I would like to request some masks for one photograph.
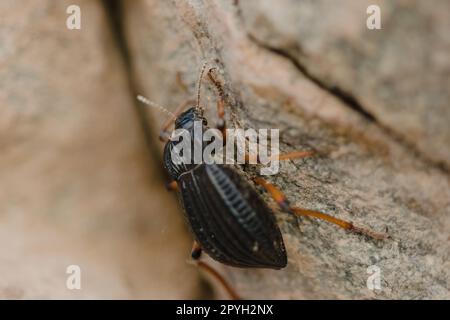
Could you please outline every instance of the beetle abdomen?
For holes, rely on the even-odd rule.
[[[214,259],[222,263],[238,267],[258,267],[279,269],[286,266],[287,258],[282,237],[273,213],[260,197],[237,171],[225,166],[213,164],[211,165],[200,165],[180,176],[179,181],[185,212],[197,240],[205,251]]]

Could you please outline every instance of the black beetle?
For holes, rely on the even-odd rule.
[[[177,182],[186,216],[195,237],[201,248],[214,259],[222,263],[236,267],[269,268],[279,269],[285,267],[287,263],[287,257],[281,233],[276,223],[274,214],[258,194],[238,171],[232,167],[218,164],[174,164],[171,150],[177,142],[168,141],[164,150],[164,165],[172,179]],[[200,108],[192,107],[177,117],[175,124],[175,129],[185,129],[191,132],[193,137],[194,121],[201,121],[207,130],[207,123]]]

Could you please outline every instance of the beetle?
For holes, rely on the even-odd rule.
[[[177,182],[186,216],[196,240],[207,254],[215,260],[234,267],[257,267],[279,269],[285,267],[287,263],[286,251],[280,231],[275,221],[275,215],[260,196],[242,176],[233,167],[217,164],[174,164],[172,157],[172,150],[177,143],[170,140],[164,148],[164,165],[172,179]],[[207,122],[199,108],[192,107],[176,118],[175,129],[184,129],[193,133],[194,121],[201,121],[207,130]]]
[[[204,109],[200,107],[200,88],[206,64],[204,64],[200,73],[197,90],[197,104],[184,111],[186,104],[181,105],[173,115],[172,119],[165,124],[159,138],[166,141],[163,154],[164,166],[173,181],[168,185],[169,189],[178,190],[187,220],[195,239],[191,255],[194,260],[199,261],[203,249],[214,260],[233,267],[283,269],[287,264],[287,255],[281,232],[276,222],[274,211],[268,206],[257,191],[236,168],[224,164],[184,162],[174,161],[172,152],[178,142],[168,138],[168,128],[173,120],[176,129],[185,129],[193,138],[194,122],[200,122],[205,130],[209,127],[204,114]],[[261,178],[255,178],[254,183],[263,187],[269,192],[282,210],[295,215],[315,217],[335,224],[349,231],[363,234],[376,239],[384,239],[386,235],[355,226],[351,223],[320,212],[290,206],[286,198],[275,186]],[[225,128],[224,113],[225,96],[223,87],[214,74],[215,67],[208,70],[208,77],[219,93],[217,104],[219,119],[219,129],[223,132]],[[204,263],[198,264],[204,267],[219,279],[233,297],[237,296],[223,278],[213,269]],[[279,159],[291,159],[311,156],[313,152],[301,151],[279,156]],[[202,142],[202,148],[206,148],[206,143]]]

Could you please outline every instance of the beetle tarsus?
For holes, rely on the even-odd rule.
[[[374,239],[379,240],[387,239],[390,236],[386,233],[378,233],[366,228],[358,227],[347,221],[333,217],[333,216],[320,212],[307,209],[300,208],[294,207],[290,207],[286,198],[281,191],[272,184],[268,182],[261,178],[255,178],[255,183],[264,187],[268,191],[279,206],[283,211],[299,216],[305,216],[312,217],[330,222],[348,231],[368,236]]]
[[[200,268],[206,271],[218,281],[227,292],[232,300],[239,300],[241,299],[235,291],[229,284],[225,278],[216,270],[211,266],[205,262],[200,260],[202,252],[202,249],[200,245],[197,241],[194,241],[191,253],[192,260],[191,262]]]
[[[222,286],[228,294],[232,300],[240,300],[242,299],[230,285],[226,279],[216,270],[204,261],[196,260],[196,265],[200,268],[204,270],[217,280]]]

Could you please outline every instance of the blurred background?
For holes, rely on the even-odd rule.
[[[303,111],[341,124],[352,125],[353,117],[341,112],[334,100],[312,108],[310,101],[323,103],[325,95],[309,95],[316,87],[333,95],[366,121],[379,123],[381,127],[440,172],[438,180],[427,180],[428,185],[439,186],[439,195],[424,210],[431,213],[438,206],[448,228],[448,174],[450,166],[450,110],[449,106],[450,52],[450,21],[448,1],[341,1],[258,1],[243,0],[187,1],[1,0],[0,8],[0,298],[64,298],[183,299],[212,298],[213,294],[195,267],[188,263],[192,239],[184,222],[176,197],[165,190],[166,176],[162,168],[161,145],[157,139],[158,129],[167,116],[136,103],[135,94],[141,94],[172,109],[195,92],[195,84],[202,61],[220,56],[230,71],[230,78],[251,82],[256,93],[269,100],[285,89],[302,105]],[[366,8],[373,2],[381,7],[383,33],[368,33]],[[297,81],[296,75],[276,71],[286,63],[257,54],[255,50],[266,50],[286,58],[306,75]],[[81,271],[81,290],[69,290],[66,285],[69,265],[78,265]],[[81,29],[77,29],[76,11],[71,5],[80,7]],[[301,298],[305,295],[282,294],[276,297]],[[278,81],[285,84],[284,89],[275,88]],[[444,296],[449,292],[442,289],[438,294]],[[269,70],[273,75],[263,79]]]
[[[114,3],[98,1],[2,1],[0,5],[0,193],[0,298],[197,298],[203,295],[195,267],[187,264],[191,243],[174,195],[170,195],[164,188],[165,181],[160,154],[150,148],[135,104],[125,60],[116,37],[114,23],[109,10]],[[81,270],[81,290],[69,290],[66,286],[68,265],[79,265]],[[78,4],[81,10],[81,29],[68,29],[66,23],[72,12],[65,12],[71,4]],[[157,143],[157,135],[151,141]]]

